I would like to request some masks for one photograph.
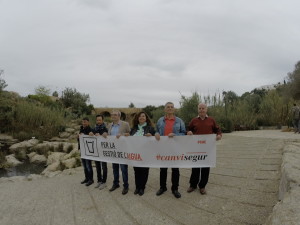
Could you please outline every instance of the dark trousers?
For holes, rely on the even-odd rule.
[[[145,189],[146,184],[148,179],[149,172],[149,168],[143,167],[134,167],[135,177],[135,181],[136,189]]]
[[[81,161],[82,159],[82,164],[84,169],[85,179],[91,181],[93,181],[93,176],[92,161],[87,159],[83,159],[82,157]]]
[[[116,164],[114,163],[112,164],[113,170],[114,179],[113,183],[116,187],[117,186],[119,185],[119,167],[121,167],[123,182],[123,186],[124,188],[128,188],[129,187],[128,180],[128,165],[122,164]]]
[[[179,178],[180,174],[179,172],[179,168],[172,168],[172,175],[171,179],[172,185],[171,190],[178,190],[179,182]],[[167,172],[168,168],[160,168],[160,188],[164,189],[168,188],[166,186],[167,176]]]
[[[97,174],[97,178],[98,182],[106,183],[107,177],[107,163],[105,162],[95,161],[96,168]],[[102,165],[102,171],[101,169],[101,164]],[[103,175],[102,177],[102,172],[103,170]]]
[[[205,188],[205,187],[208,182],[209,175],[210,171],[210,168],[209,167],[205,168],[192,168],[192,171],[190,179],[190,187],[191,187],[196,189],[198,184],[199,188]]]

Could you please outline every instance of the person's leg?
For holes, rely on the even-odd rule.
[[[200,190],[201,189],[205,188],[208,182],[210,170],[210,168],[208,167],[204,168],[201,168],[201,177],[198,187],[199,185]]]
[[[179,179],[180,175],[179,168],[172,168],[172,176],[171,180],[172,182],[172,186],[171,190],[174,191],[174,190],[178,190],[179,183]]]
[[[113,163],[112,165],[113,169],[113,173],[114,177],[113,184],[115,186],[119,186],[119,164],[117,164]]]
[[[123,187],[126,189],[128,189],[129,186],[128,181],[128,165],[124,164],[120,164],[121,169],[122,173],[123,183]]]
[[[88,172],[86,166],[86,159],[81,158],[82,164],[84,171],[85,179],[81,182],[82,184],[87,182],[88,180]]]
[[[99,161],[94,161],[95,163],[97,175],[97,181],[98,183],[102,182],[102,177],[101,166],[101,162]]]
[[[87,181],[86,186],[89,186],[94,183],[93,177],[93,173],[92,162],[91,160],[87,160],[86,158],[86,165],[88,177],[88,183]]]
[[[167,189],[166,183],[167,179],[167,172],[168,168],[160,168],[160,188],[163,189]]]
[[[140,188],[140,183],[139,178],[140,174],[138,173],[140,172],[139,169],[141,168],[137,167],[133,167],[134,169],[135,183],[136,190],[139,190]]]
[[[102,164],[103,175],[102,179],[102,183],[106,183],[107,177],[107,162],[101,162]]]
[[[192,170],[190,178],[190,186],[191,188],[196,189],[197,187],[198,182],[199,184],[200,174],[200,168],[192,168]]]
[[[141,169],[140,179],[141,177],[140,189],[143,189],[144,191],[148,178],[149,172],[149,168],[143,167]]]

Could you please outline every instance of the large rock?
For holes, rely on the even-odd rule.
[[[75,168],[76,166],[76,162],[77,162],[76,158],[69,158],[71,159],[64,160],[63,159],[62,164],[65,168],[66,169]]]
[[[39,141],[36,139],[29,139],[31,140],[21,142],[19,143],[13,144],[9,149],[10,153],[14,153],[16,157],[16,158],[21,159],[26,159],[26,153],[28,149],[38,144]]]
[[[23,163],[21,162],[15,158],[14,154],[9,155],[5,156],[6,160],[9,165],[13,166],[13,167],[18,165]]]
[[[62,170],[61,163],[59,162],[53,162],[52,164],[47,166],[47,168],[40,174],[44,175],[49,172],[54,172],[60,170],[58,171]]]
[[[31,140],[21,142],[19,143],[13,144],[15,145],[10,146],[10,148],[9,148],[11,153],[13,153],[19,150],[20,149],[25,149],[23,148],[27,149],[34,146],[38,144],[39,141],[36,139],[29,139]]]
[[[67,153],[58,152],[55,152],[51,153],[48,157],[47,161],[47,165],[50,165],[56,162],[57,162],[61,163],[60,162],[66,154]]]
[[[31,156],[30,163],[44,163],[48,160],[47,159],[44,155],[35,154],[35,156],[34,154],[32,158]]]
[[[67,132],[61,132],[59,135],[60,138],[66,138],[70,137],[71,134]]]
[[[65,132],[72,134],[76,132],[76,130],[72,128],[67,128],[66,127]]]
[[[282,201],[276,204],[271,215],[267,220],[265,224],[266,225],[290,225],[299,224],[300,222],[300,203],[299,205],[300,199],[300,187],[294,187],[291,191],[287,193]]]
[[[283,157],[281,169],[281,177],[279,189],[279,200],[282,200],[287,192],[291,190],[291,188],[296,187],[300,185],[300,146],[296,144],[286,145],[283,151]]]

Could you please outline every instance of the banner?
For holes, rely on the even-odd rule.
[[[216,163],[216,135],[213,134],[206,135],[176,136],[172,138],[165,136],[161,136],[159,141],[156,140],[154,136],[149,137],[143,136],[122,136],[118,139],[114,136],[108,136],[106,139],[101,136],[96,136],[80,135],[80,142],[81,158],[112,163],[125,164],[138,167],[159,167],[181,168],[204,167],[215,167]]]

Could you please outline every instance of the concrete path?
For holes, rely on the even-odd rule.
[[[179,190],[183,197],[177,200],[170,191],[170,172],[168,176],[168,191],[158,198],[155,194],[159,186],[159,169],[150,169],[149,181],[144,196],[133,195],[134,185],[133,168],[129,169],[130,192],[123,197],[121,188],[111,193],[107,190],[112,185],[112,172],[111,165],[109,165],[108,188],[103,190],[95,189],[93,185],[89,187],[79,184],[83,177],[82,168],[66,171],[52,178],[38,177],[33,176],[32,180],[20,178],[0,178],[0,225],[76,225],[105,224],[110,225],[143,224],[147,225],[174,224],[196,224],[215,225],[220,224],[224,225],[263,224],[271,212],[273,207],[277,202],[283,145],[288,141],[299,141],[300,134],[286,133],[278,131],[248,131],[225,134],[222,141],[218,142],[217,151],[217,167],[212,169],[209,182],[207,188],[208,194],[203,196],[198,192],[186,193],[189,183],[190,169],[180,169],[181,176]]]

